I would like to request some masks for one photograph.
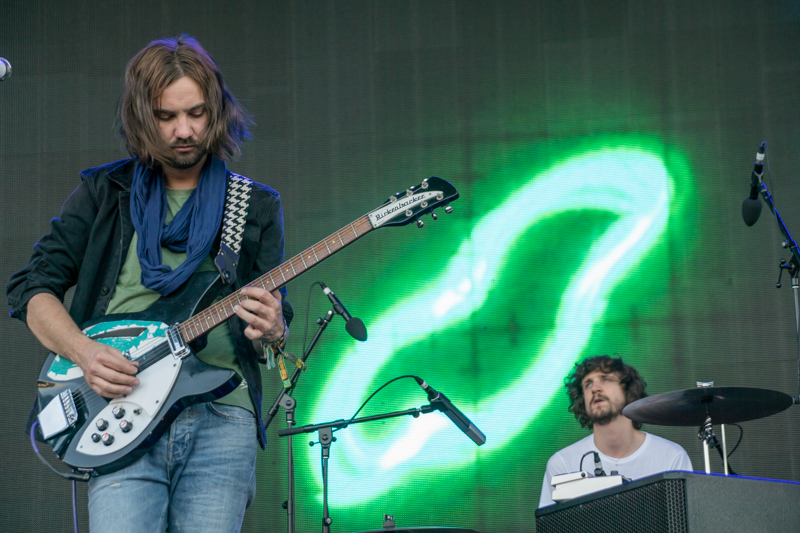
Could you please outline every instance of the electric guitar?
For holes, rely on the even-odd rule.
[[[195,310],[209,303],[216,291],[210,290],[220,277],[215,271],[195,274],[169,297],[163,297],[144,312],[105,316],[82,325],[82,332],[91,339],[118,348],[128,360],[140,362],[137,375],[141,384],[128,395],[109,400],[94,392],[85,381],[80,367],[58,354],[50,353],[40,373],[37,403],[40,436],[66,464],[75,469],[103,474],[116,471],[132,463],[153,446],[182,410],[193,404],[215,400],[227,394],[237,387],[241,379],[234,371],[208,365],[195,356],[188,344],[234,316],[234,306],[246,298],[237,291],[195,314]],[[458,192],[451,184],[437,177],[432,177],[405,191],[391,196],[385,203],[248,284],[270,291],[277,289],[371,231],[380,227],[405,225],[415,220],[422,227],[421,216],[429,213],[436,219],[434,209],[443,205],[447,214],[453,210],[448,203],[458,198]]]

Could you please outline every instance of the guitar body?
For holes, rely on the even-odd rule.
[[[201,361],[185,346],[234,316],[235,306],[247,298],[238,290],[211,304],[218,291],[211,289],[219,282],[217,272],[198,272],[169,297],[163,297],[142,313],[106,316],[83,325],[83,331],[88,337],[119,349],[127,358],[139,362],[138,376],[141,383],[129,395],[109,401],[95,393],[87,384],[79,367],[61,356],[51,353],[39,375],[39,392],[29,425],[38,418],[41,441],[46,441],[63,461],[74,468],[103,474],[118,470],[138,459],[158,440],[183,409],[193,404],[215,400],[231,392],[241,381],[234,371],[211,366]],[[458,199],[458,191],[449,183],[435,176],[392,196],[382,205],[248,284],[269,291],[277,290],[301,274],[376,228],[406,225],[416,220],[419,227],[423,226],[421,215],[430,214],[435,221],[434,209],[444,205],[444,213],[452,212],[449,202]],[[204,310],[194,314],[197,307]]]
[[[62,403],[61,396],[66,390],[74,403],[68,410],[74,422],[63,431],[44,439],[63,461],[76,469],[92,470],[101,474],[116,471],[137,460],[157,441],[183,409],[193,404],[215,400],[233,391],[242,379],[233,371],[208,365],[191,353],[181,358],[172,355],[166,337],[169,324],[190,317],[199,301],[212,299],[215,292],[210,290],[218,278],[216,273],[205,272],[196,274],[170,297],[160,299],[143,313],[109,315],[83,325],[84,334],[96,341],[115,347],[140,364],[140,371],[137,375],[141,383],[131,394],[110,400],[99,395],[89,387],[77,365],[55,353],[49,355],[40,373],[38,395],[39,419],[44,427],[45,418],[57,412],[50,402],[57,407]],[[156,317],[168,320],[161,323]]]

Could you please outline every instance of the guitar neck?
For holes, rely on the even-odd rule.
[[[280,288],[298,276],[362,237],[374,229],[367,214],[300,253],[248,284],[257,287],[270,291]],[[234,307],[247,298],[241,294],[241,289],[236,291],[194,316],[182,323],[178,326],[182,337],[187,344],[234,316]]]

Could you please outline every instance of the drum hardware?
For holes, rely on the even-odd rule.
[[[781,412],[793,404],[793,398],[785,393],[767,389],[743,387],[716,387],[713,382],[698,383],[698,388],[674,391],[643,398],[627,405],[621,413],[632,421],[656,425],[673,426],[700,426],[700,431],[698,436],[703,442],[706,473],[710,473],[710,460],[708,450],[719,443],[714,435],[712,421],[721,425],[722,437],[723,462],[726,476],[729,471],[726,446],[724,425],[762,418]]]

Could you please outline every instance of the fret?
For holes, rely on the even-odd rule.
[[[327,242],[324,242],[325,245],[328,251],[328,254],[331,255],[332,255],[332,253],[329,247],[328,246]]]
[[[316,259],[318,263],[319,261],[319,260],[317,256],[313,246],[310,248],[312,252],[314,255],[315,259]]]
[[[346,246],[341,237],[340,233],[338,232],[336,232],[336,235],[339,239],[342,245],[342,247]]]
[[[292,264],[291,259],[288,263],[290,264],[288,265],[292,268],[292,272],[293,270],[295,277],[297,274]]]
[[[285,275],[284,276],[282,269],[281,272],[282,276],[284,280],[285,283],[287,281]]]
[[[204,319],[209,330],[212,326],[209,325],[208,317],[204,311],[201,315]]]
[[[220,314],[218,305],[214,305],[211,309],[215,309],[217,313],[217,316],[220,322],[224,321],[223,320]]]
[[[302,254],[301,253],[300,258],[303,264],[305,270],[306,269],[307,271],[308,267],[305,262],[302,256]]]
[[[359,237],[359,236],[354,227],[352,223],[351,222],[350,226],[354,234],[356,239]]]
[[[272,275],[271,271],[268,273],[273,286],[273,287],[277,287],[277,285],[274,280],[272,276]]]

